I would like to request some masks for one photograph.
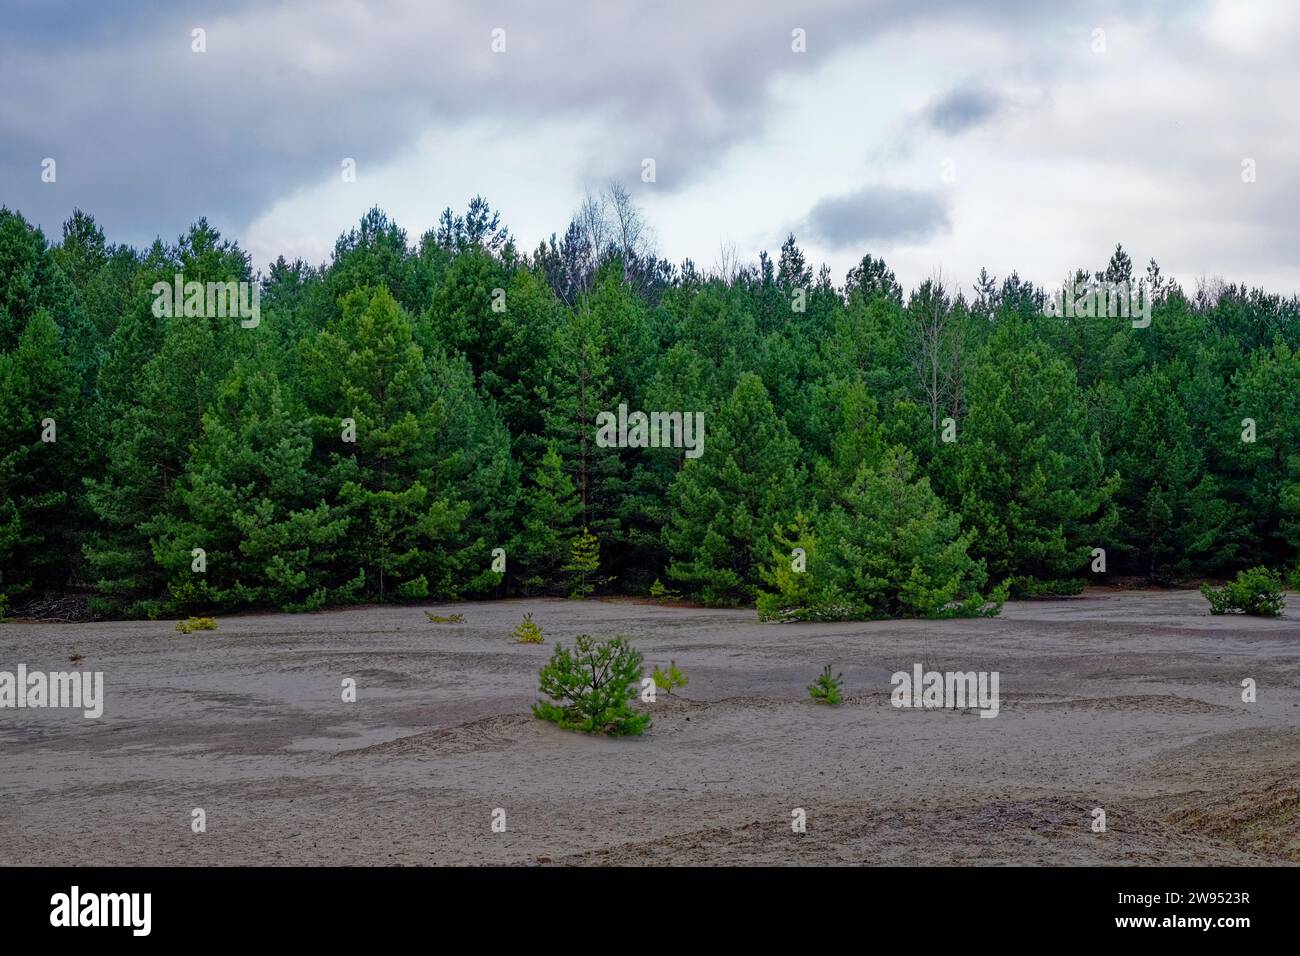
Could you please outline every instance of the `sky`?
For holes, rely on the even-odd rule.
[[[1102,269],[1119,242],[1140,266],[1152,258],[1188,289],[1205,276],[1300,293],[1300,8],[1293,0],[972,3],[953,0],[712,0],[628,0],[624,2],[384,0],[92,2],[0,0],[0,203],[21,212],[54,239],[74,207],[92,213],[114,242],[172,241],[201,216],[240,243],[260,269],[279,256],[327,262],[337,237],[378,204],[416,241],[446,206],[461,211],[476,193],[488,198],[525,251],[565,228],[585,192],[617,179],[644,209],[660,255],[710,268],[729,250],[748,263],[793,232],[811,264],[827,263],[837,283],[866,252],[884,258],[907,288],[935,274],[967,288],[981,269],[1053,284],[1077,268]]]

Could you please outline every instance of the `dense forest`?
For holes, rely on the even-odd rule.
[[[959,284],[936,276],[907,293],[883,260],[866,254],[840,285],[807,262],[794,237],[755,264],[674,265],[650,253],[640,213],[618,189],[586,201],[564,235],[522,252],[486,201],[477,198],[463,215],[449,211],[417,243],[377,208],[338,241],[327,265],[281,260],[255,275],[248,255],[202,219],[176,241],[139,249],[111,243],[89,215],[74,211],[56,243],[14,211],[0,210],[0,611],[61,595],[87,595],[98,616],[155,616],[251,607],[303,610],[359,602],[603,593],[674,595],[711,605],[757,606],[769,616],[846,617],[979,613],[1007,594],[1074,593],[1087,582],[1125,577],[1166,584],[1253,567],[1294,568],[1300,538],[1300,302],[1255,289],[1202,280],[1191,292],[1162,275],[1155,261],[1137,272],[1124,249],[1044,289],[1014,275]],[[619,409],[704,414],[700,454],[681,447],[610,447],[596,441],[598,415]],[[171,284],[255,282],[261,320],[159,313],[155,283]],[[1150,324],[1047,308],[1060,288],[1090,281],[1143,284],[1151,300]]]

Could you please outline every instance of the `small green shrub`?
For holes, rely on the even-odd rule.
[[[672,660],[669,667],[665,672],[657,664],[652,671],[652,678],[656,686],[670,695],[673,689],[682,687],[687,685],[688,679]]]
[[[833,603],[811,606],[794,606],[786,603],[781,596],[761,591],[756,603],[760,622],[769,623],[830,623],[871,619],[872,615],[869,609],[844,603]]]
[[[436,615],[430,612],[426,611],[426,616],[431,623],[449,623],[458,624],[463,623],[465,619],[463,614],[458,613],[449,615]]]
[[[1009,578],[1000,584],[987,596],[976,594],[959,603],[946,608],[935,616],[945,618],[991,618],[999,616],[1009,594],[1011,583]]]
[[[532,613],[526,613],[521,623],[514,628],[512,635],[517,643],[530,644],[539,644],[544,642],[543,632],[540,626],[533,622]]]
[[[642,656],[621,638],[599,641],[586,634],[576,636],[573,652],[560,644],[549,661],[539,672],[541,692],[552,700],[540,700],[531,707],[535,716],[566,729],[617,736],[640,734],[650,725],[650,715],[632,711],[629,701],[636,696],[642,676]]]
[[[1087,584],[1087,579],[1040,579],[1029,576],[1014,576],[1005,582],[1010,594],[1017,598],[1028,598],[1062,596],[1073,596],[1082,593]]]
[[[396,588],[396,593],[399,598],[410,599],[425,598],[429,596],[429,591],[427,579],[423,574],[416,578],[402,583]]]
[[[1209,602],[1211,614],[1240,613],[1258,616],[1277,617],[1285,605],[1281,581],[1276,573],[1263,567],[1240,571],[1235,579],[1217,590],[1204,583],[1200,590]]]
[[[814,683],[808,686],[808,691],[814,702],[832,705],[839,705],[842,701],[843,673],[832,676],[832,666],[827,664]]]
[[[215,619],[210,617],[192,617],[186,620],[178,622],[176,626],[176,631],[186,634],[201,630],[216,630],[218,625]]]
[[[658,577],[651,586],[649,592],[652,599],[660,599],[677,600],[681,598],[680,591],[666,587]]]

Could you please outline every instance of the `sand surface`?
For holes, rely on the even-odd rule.
[[[1300,861],[1300,597],[1276,620],[1210,616],[1198,592],[1095,592],[1074,599],[1013,603],[995,620],[761,626],[752,611],[717,611],[613,601],[523,600],[439,607],[466,615],[464,624],[432,624],[419,606],[224,617],[217,631],[178,635],[172,622],[0,625],[0,670],[67,670],[69,654],[85,655],[78,668],[104,672],[106,711],[98,721],[64,710],[0,709],[0,865],[441,864],[1286,864]],[[651,705],[654,726],[641,738],[611,739],[565,732],[529,716],[540,668],[556,643],[579,633],[629,636],[650,665],[676,659],[690,686]],[[889,704],[889,675],[919,662],[929,669],[1000,672],[1001,714],[989,720],[970,712],[897,709]],[[811,704],[805,689],[826,662],[844,672],[847,700],[838,709]],[[528,610],[545,630],[546,645],[514,645],[508,633]],[[357,703],[342,702],[342,679],[357,681]],[[1259,685],[1256,703],[1240,699],[1244,677]],[[191,832],[192,809],[206,811],[206,833]],[[807,833],[792,832],[792,809],[806,811]],[[494,808],[506,811],[506,833],[491,832]],[[1106,833],[1090,828],[1095,806],[1106,811]]]

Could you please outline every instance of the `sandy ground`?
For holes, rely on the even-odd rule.
[[[1300,598],[1277,620],[1212,617],[1196,592],[1094,593],[1073,599],[1009,604],[998,620],[761,626],[752,612],[690,609],[625,602],[511,601],[443,607],[466,615],[464,625],[428,623],[422,608],[365,608],[306,615],[250,615],[222,618],[219,631],[178,635],[173,622],[0,625],[0,670],[67,670],[73,652],[86,656],[77,667],[105,673],[106,708],[99,721],[63,710],[0,709],[0,864],[1050,864],[1282,864],[1300,860]],[[655,725],[641,738],[609,739],[565,732],[529,717],[540,668],[556,643],[581,632],[628,635],[652,665],[676,659],[690,686],[651,705]],[[889,676],[918,662],[940,670],[1000,671],[1001,715],[891,708]],[[826,662],[845,672],[847,701],[837,709],[812,704],[804,689]],[[514,645],[507,635],[526,610],[546,629],[545,646]],[[1242,703],[1240,682],[1249,676],[1258,684],[1258,701]],[[357,681],[358,702],[342,702],[341,680]],[[1106,810],[1107,832],[1092,832],[1092,808]],[[806,811],[807,833],[792,832],[792,809]],[[191,832],[191,810],[206,812],[207,832]],[[506,810],[506,833],[491,832],[493,809]]]

